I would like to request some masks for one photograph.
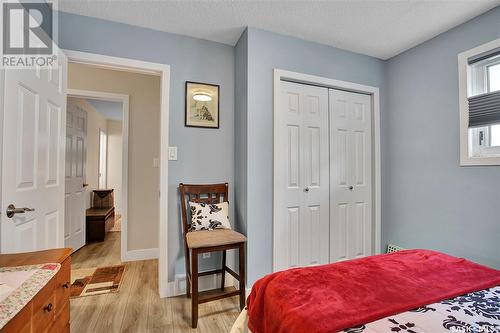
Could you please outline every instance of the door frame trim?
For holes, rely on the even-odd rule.
[[[4,86],[5,80],[5,69],[0,69],[0,158],[4,159],[3,158],[3,150],[4,118],[4,100],[5,84]],[[1,204],[3,192],[3,186],[2,182],[3,174],[3,163],[4,162],[0,161],[0,210],[1,208]],[[1,235],[0,236],[0,250],[1,248]],[[64,233],[62,237],[64,239]],[[1,224],[1,218],[0,221]],[[1,229],[0,232],[1,233]]]
[[[121,217],[122,229],[120,233],[121,241],[121,261],[129,261],[128,240],[127,236],[128,232],[127,226],[128,220],[128,159],[129,146],[128,142],[129,138],[129,95],[96,91],[73,89],[67,88],[67,97],[88,98],[105,101],[122,102],[122,208]]]
[[[372,125],[372,139],[373,165],[372,174],[373,210],[372,214],[374,219],[374,250],[375,254],[381,254],[381,160],[380,137],[381,133],[380,124],[380,95],[378,87],[365,85],[296,72],[279,69],[273,69],[273,117],[274,123],[273,128],[273,271],[276,271],[276,265],[275,260],[278,249],[275,248],[274,236],[276,233],[276,226],[275,222],[278,218],[275,207],[277,202],[277,180],[274,175],[280,172],[278,164],[276,161],[276,148],[278,140],[277,129],[277,115],[280,109],[279,95],[281,90],[280,85],[280,81],[288,81],[334,89],[343,90],[351,92],[366,94],[371,96],[373,112]]]
[[[156,75],[160,77],[161,102],[160,106],[161,110],[160,131],[160,187],[159,200],[160,204],[159,213],[158,246],[158,271],[159,293],[160,297],[168,297],[168,222],[168,166],[169,122],[169,102],[170,80],[170,65],[125,58],[116,57],[93,53],[83,52],[66,49],[62,51],[68,56],[68,62],[73,62],[96,66],[116,70],[121,70],[129,72]]]

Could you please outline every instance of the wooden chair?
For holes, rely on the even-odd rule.
[[[192,303],[192,327],[196,329],[198,318],[198,306],[199,304],[234,296],[239,295],[240,304],[240,308],[243,309],[245,305],[245,249],[246,237],[236,231],[225,229],[219,229],[208,231],[199,231],[189,232],[190,216],[188,218],[188,202],[207,203],[211,204],[223,202],[228,202],[228,184],[192,185],[179,183],[179,188],[181,203],[184,245],[185,245],[186,279],[186,287],[187,297],[191,297]],[[222,251],[222,262],[221,269],[217,269],[209,271],[198,272],[198,255],[204,253]],[[220,289],[216,289],[202,292],[198,292],[198,277],[207,275],[218,274],[222,275]],[[226,265],[226,251],[232,249],[239,249],[239,275]],[[239,290],[225,287],[225,275],[226,271],[239,281]]]

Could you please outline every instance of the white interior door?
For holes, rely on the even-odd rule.
[[[371,97],[367,95],[331,89],[329,93],[330,107],[330,162],[331,224],[330,231],[331,235],[330,258],[331,262],[372,255],[372,172]]]
[[[279,111],[275,115],[275,162],[274,245],[274,271],[292,267],[307,266],[328,263],[329,259],[329,187],[328,112],[328,89],[282,81]]]
[[[2,176],[1,253],[7,253],[32,251],[63,246],[64,210],[64,176],[65,140],[66,96],[65,98],[67,60],[63,53],[59,51],[58,60],[59,67],[49,70],[45,69],[31,70],[26,69],[16,70],[5,70],[4,93],[4,104]],[[18,212],[10,218],[6,212],[10,204],[18,208],[30,208],[34,211]]]
[[[80,107],[72,102],[72,99],[68,99],[68,103],[66,123],[66,141],[65,194],[64,198],[65,212],[64,242],[66,247],[71,247],[75,251],[85,245],[85,218],[86,198],[87,192],[85,188],[86,160],[87,112]]]

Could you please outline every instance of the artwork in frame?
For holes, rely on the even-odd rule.
[[[185,94],[186,101],[185,118],[185,126],[188,127],[215,128],[219,128],[219,85],[201,83],[186,81]]]

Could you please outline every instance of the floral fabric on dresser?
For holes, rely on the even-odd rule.
[[[471,293],[428,305],[409,311],[385,318],[363,325],[344,330],[344,332],[353,333],[380,333],[384,332],[419,333],[461,332],[468,333],[500,333],[500,286]]]
[[[43,264],[24,266],[0,268],[0,330],[45,286],[60,269],[60,264],[56,263]],[[19,284],[19,280],[25,280]]]

